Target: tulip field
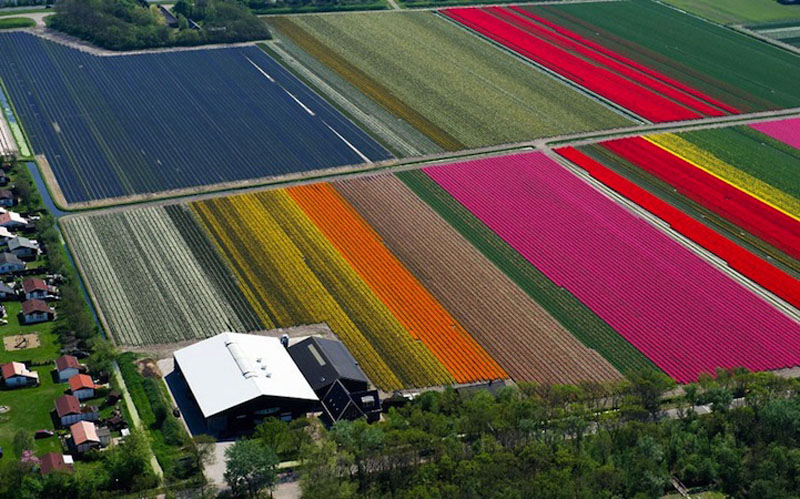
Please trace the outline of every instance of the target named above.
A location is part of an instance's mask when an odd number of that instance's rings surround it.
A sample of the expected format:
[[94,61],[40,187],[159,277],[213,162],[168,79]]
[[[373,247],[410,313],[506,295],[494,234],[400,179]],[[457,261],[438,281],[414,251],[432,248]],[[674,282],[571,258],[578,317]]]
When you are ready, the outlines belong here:
[[800,56],[757,41],[746,36],[691,17],[657,3],[636,0],[611,2],[582,2],[565,5],[459,8],[442,10],[443,15],[645,119],[654,122],[694,119],[758,110],[800,106],[800,95],[796,91],[796,82],[800,72]]
[[256,46],[118,56],[96,56],[25,33],[0,33],[0,75],[36,154],[46,155],[66,203],[78,203],[256,179],[301,174],[308,171],[389,159],[389,153]]

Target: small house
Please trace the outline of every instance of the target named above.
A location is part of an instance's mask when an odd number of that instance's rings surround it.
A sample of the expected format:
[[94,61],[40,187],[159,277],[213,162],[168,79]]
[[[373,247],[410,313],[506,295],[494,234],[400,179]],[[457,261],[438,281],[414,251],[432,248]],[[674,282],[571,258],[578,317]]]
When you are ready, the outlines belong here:
[[16,203],[16,198],[11,190],[5,189],[0,189],[0,206],[5,207],[13,207]]
[[62,355],[56,359],[55,364],[59,382],[66,382],[71,378],[79,374],[85,368],[78,361],[76,357],[69,355]]
[[95,395],[96,386],[91,377],[85,374],[79,374],[70,378],[69,381],[70,390],[73,396],[77,397],[78,400],[83,400],[93,398]]
[[81,454],[93,449],[101,447],[101,441],[94,423],[87,421],[80,421],[69,426],[70,436],[67,441],[68,448],[74,453]]
[[40,471],[43,476],[53,472],[73,473],[74,472],[72,455],[63,455],[59,453],[50,452],[41,457],[39,461]]
[[5,386],[9,388],[17,388],[29,386],[37,386],[39,383],[39,374],[35,371],[30,371],[23,363],[17,362],[9,362],[0,366],[0,371],[2,374],[2,379]]
[[8,284],[4,282],[0,282],[0,300],[7,300],[18,299],[17,291]]
[[5,245],[11,239],[17,236],[6,228],[7,227],[1,226],[0,227],[0,245]]
[[23,301],[21,308],[21,318],[20,320],[22,324],[32,324],[50,321],[54,320],[56,316],[55,310],[47,305],[44,301],[33,299],[31,300]]
[[40,249],[38,242],[21,236],[10,239],[7,243],[8,251],[21,259],[30,259],[35,258],[39,255]]
[[5,227],[10,230],[16,230],[24,228],[28,226],[29,221],[17,213],[12,211],[3,210],[4,212],[0,214],[0,226]]
[[89,421],[93,422],[99,420],[99,409],[95,406],[82,406],[77,397],[68,394],[57,398],[55,402],[56,413],[60,421],[62,426],[67,427],[79,421]]
[[46,300],[54,298],[57,291],[57,289],[53,286],[48,285],[45,281],[39,278],[30,277],[23,280],[22,285],[22,290],[25,300]]
[[26,264],[15,255],[7,252],[2,252],[4,253],[0,253],[0,274],[9,274],[22,271],[26,269]]

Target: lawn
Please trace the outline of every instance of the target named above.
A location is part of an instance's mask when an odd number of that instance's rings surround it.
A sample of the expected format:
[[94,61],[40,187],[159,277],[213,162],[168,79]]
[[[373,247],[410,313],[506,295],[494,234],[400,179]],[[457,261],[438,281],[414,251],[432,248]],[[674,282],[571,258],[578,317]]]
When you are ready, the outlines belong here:
[[715,22],[727,24],[772,22],[776,21],[800,19],[800,5],[791,5],[781,4],[776,0],[664,0],[669,4]]
[[36,25],[35,21],[29,18],[23,17],[2,17],[0,20],[0,29],[12,29],[32,27]]
[[497,48],[431,12],[394,12],[385,14],[353,14],[272,18],[268,21],[282,36],[288,38],[396,116],[408,122],[445,150],[452,150],[530,140],[539,137],[627,125],[629,121],[510,54]]
[[526,9],[621,54],[720,100],[742,112],[787,108],[800,106],[800,94],[797,90],[797,83],[800,79],[800,56],[743,34],[705,21],[652,1],[634,0],[630,1],[577,3],[549,6],[533,6]]
[[21,307],[20,301],[4,301],[2,305],[6,306],[8,324],[0,327],[0,338],[15,335],[23,334],[38,333],[41,346],[37,348],[9,352],[0,344],[0,363],[15,361],[29,361],[38,362],[52,360],[59,356],[60,348],[57,336],[53,331],[59,324],[60,320],[53,321],[30,325],[21,325],[18,317]]
[[[32,433],[40,429],[55,430],[50,413],[54,408],[54,400],[66,391],[67,385],[54,383],[50,373],[54,366],[45,366],[34,369],[39,373],[41,386],[31,388],[23,388],[14,390],[0,391],[0,404],[8,406],[11,410],[4,414],[0,414],[0,444],[5,450],[5,459],[13,458],[13,440],[16,433],[21,430]],[[35,450],[38,455],[48,452],[61,450],[57,437],[52,437],[35,441]]]

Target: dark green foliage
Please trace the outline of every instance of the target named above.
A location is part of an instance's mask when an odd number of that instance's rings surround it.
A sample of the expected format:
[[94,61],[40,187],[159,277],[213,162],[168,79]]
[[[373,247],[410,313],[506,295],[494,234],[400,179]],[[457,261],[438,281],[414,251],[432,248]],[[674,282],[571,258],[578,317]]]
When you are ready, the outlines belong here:
[[258,440],[240,440],[225,450],[226,468],[224,476],[234,496],[258,497],[264,489],[272,489],[276,483],[277,473],[278,457],[272,449]]
[[274,1],[264,0],[249,0],[246,3],[255,14],[272,14],[295,13],[318,12],[375,10],[382,10],[387,8],[387,3],[383,0],[278,0]]
[[616,368],[625,374],[645,369],[657,369],[655,365],[573,295],[555,284],[506,243],[423,172],[416,170],[398,173],[397,177],[401,180],[479,250],[533,299],[544,308],[583,343],[601,354]]
[[201,30],[190,29],[185,15],[179,14],[179,28],[171,28],[164,21],[162,15],[154,5],[147,9],[135,0],[62,0],[56,4],[55,15],[48,18],[48,25],[52,28],[91,42],[110,50],[129,50],[159,47],[237,42],[270,38],[269,31],[265,24],[255,16],[240,2],[220,0],[210,0],[199,2],[193,0],[178,2],[177,10],[199,16],[198,23],[202,26]]
[[732,127],[685,132],[678,135],[727,163],[770,185],[779,189],[796,198],[800,198],[800,150],[778,141],[747,126]]
[[506,388],[495,397],[484,391],[462,396],[452,390],[425,393],[403,408],[391,410],[382,422],[370,425],[362,421],[339,423],[303,450],[301,484],[304,497],[322,498],[364,495],[370,497],[657,497],[674,492],[670,482],[673,475],[689,486],[719,490],[736,497],[788,497],[800,490],[800,383],[767,374],[719,371],[716,379],[708,377],[697,387],[710,397],[738,392],[743,398],[725,410],[701,416],[686,407],[680,397],[670,400],[684,409],[673,419],[628,420],[612,401],[639,407],[639,412],[651,412],[645,405],[662,395],[654,389],[668,387],[657,373],[636,373],[636,383],[606,388],[600,404],[591,390],[572,387],[540,387],[528,385]]

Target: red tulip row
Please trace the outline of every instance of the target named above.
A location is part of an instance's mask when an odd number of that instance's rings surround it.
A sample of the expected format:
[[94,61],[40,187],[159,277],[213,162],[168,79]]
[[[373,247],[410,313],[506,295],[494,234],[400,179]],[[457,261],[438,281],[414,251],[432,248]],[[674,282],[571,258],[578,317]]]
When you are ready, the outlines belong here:
[[689,216],[579,151],[571,147],[555,150],[558,154],[582,168],[595,178],[607,186],[666,222],[675,230],[727,262],[730,267],[796,307],[800,308],[800,281]]
[[499,7],[484,8],[456,8],[444,10],[443,14],[503,45],[570,80],[650,121],[659,122],[700,118],[706,116],[721,116],[737,110],[654,71],[584,39],[578,35],[541,19],[526,11]]
[[602,146],[674,187],[678,192],[761,239],[795,259],[800,259],[800,222],[775,208],[648,141],[639,137],[603,142]]

